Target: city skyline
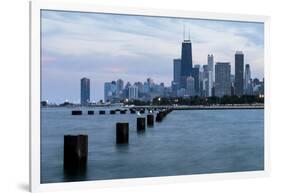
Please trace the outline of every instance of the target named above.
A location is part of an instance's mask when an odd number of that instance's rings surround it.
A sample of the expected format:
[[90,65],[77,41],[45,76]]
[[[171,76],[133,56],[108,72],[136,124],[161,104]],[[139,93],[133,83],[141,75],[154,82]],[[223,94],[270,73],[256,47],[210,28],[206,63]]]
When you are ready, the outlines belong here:
[[[183,23],[189,24],[191,31],[193,66],[196,64],[207,64],[207,54],[214,54],[214,62],[230,62],[232,75],[234,72],[234,54],[237,50],[241,50],[245,53],[244,64],[251,64],[252,77],[263,78],[263,24],[258,23],[230,22],[210,20],[202,20],[133,16],[119,16],[108,14],[76,13],[49,11],[43,11],[42,18],[42,100],[48,100],[51,102],[61,102],[67,99],[74,102],[80,101],[79,92],[79,83],[76,79],[80,80],[83,76],[91,79],[91,100],[96,101],[103,98],[103,86],[104,82],[121,78],[132,83],[144,80],[149,77],[153,78],[158,83],[163,82],[167,85],[170,85],[173,78],[173,60],[180,57],[181,50]],[[104,23],[109,20],[109,23],[115,22],[120,25],[110,25]],[[142,37],[146,41],[139,41]],[[84,38],[79,37],[82,33]],[[222,37],[216,39],[220,34]],[[60,90],[64,87],[64,91]]]

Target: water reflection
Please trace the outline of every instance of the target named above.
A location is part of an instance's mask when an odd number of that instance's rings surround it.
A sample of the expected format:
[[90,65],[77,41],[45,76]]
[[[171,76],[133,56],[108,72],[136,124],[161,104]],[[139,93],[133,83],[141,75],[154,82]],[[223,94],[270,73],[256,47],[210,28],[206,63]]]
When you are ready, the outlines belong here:
[[87,178],[87,165],[86,167],[80,168],[64,169],[63,170],[63,181],[67,182],[76,181],[85,181]]
[[128,153],[129,151],[129,146],[130,148],[129,144],[116,144],[115,146],[115,150],[119,153]]

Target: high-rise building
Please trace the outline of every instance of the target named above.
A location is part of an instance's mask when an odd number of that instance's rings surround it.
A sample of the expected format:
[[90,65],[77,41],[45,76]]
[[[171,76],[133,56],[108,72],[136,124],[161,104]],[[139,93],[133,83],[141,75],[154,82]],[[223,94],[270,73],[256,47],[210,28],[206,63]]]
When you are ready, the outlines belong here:
[[144,94],[149,94],[151,89],[150,88],[148,82],[144,82],[143,86],[143,90]]
[[117,86],[117,82],[116,81],[112,81],[111,83],[111,87],[112,97],[116,97]]
[[207,71],[207,82],[206,91],[206,95],[207,97],[211,97],[212,95],[213,81],[213,72],[211,71]]
[[185,40],[185,38],[183,42],[182,42],[181,59],[181,88],[186,88],[186,80],[188,76],[192,76],[192,44],[190,38],[188,39],[190,40]]
[[131,85],[130,81],[129,83],[128,81],[125,86],[125,89],[128,89]]
[[180,83],[181,71],[181,59],[174,59],[173,62],[173,81],[177,83]]
[[139,98],[143,97],[144,93],[144,84],[141,82],[137,82],[133,84],[138,88],[138,98]]
[[214,68],[213,70],[214,67],[213,68],[214,65],[214,59],[213,54],[208,54],[207,63],[208,63],[208,67],[210,71],[214,71]]
[[212,96],[213,80],[213,71],[210,70],[210,67],[208,63],[207,65],[203,65],[203,96],[209,97]]
[[171,83],[171,87],[172,93],[171,93],[173,97],[176,97],[177,95],[177,91],[180,89],[179,84],[180,83],[176,82],[172,81]]
[[234,96],[235,94],[234,89],[235,85],[234,87],[235,83],[235,75],[231,74],[230,76],[231,86],[231,96]]
[[246,64],[245,69],[245,85],[244,90],[246,95],[252,95],[253,93],[253,89],[251,75],[250,65],[248,64]]
[[186,93],[188,96],[194,96],[195,94],[195,80],[192,76],[188,76],[186,80],[186,86],[187,84]]
[[124,81],[122,79],[118,79],[116,82],[116,95],[120,98],[122,96],[124,87]]
[[195,63],[194,68],[197,68],[199,72],[198,76],[199,82],[198,80],[199,86],[198,85],[199,89],[199,92],[197,94],[200,96],[205,96],[204,93],[204,87],[203,89],[204,85],[204,66],[202,69],[200,64],[196,64]]
[[201,96],[206,97],[207,96],[207,92],[208,88],[207,89],[208,84],[208,80],[205,78],[203,78],[201,84],[201,94],[200,92]]
[[208,54],[207,62],[208,64],[208,68],[211,73],[209,73],[209,79],[208,77],[209,83],[208,82],[209,86],[208,96],[212,96],[212,88],[214,87],[213,85],[215,77],[214,62],[214,58],[213,54]]
[[258,78],[254,78],[253,81],[253,86],[260,85],[261,83],[261,82]]
[[127,98],[129,97],[129,88],[131,85],[131,83],[129,82],[127,82],[123,91],[124,93],[124,97]]
[[200,68],[196,67],[192,68],[192,76],[194,79],[194,95],[199,95],[199,83],[200,85],[199,80],[200,72]]
[[115,81],[111,81],[113,82],[105,82],[104,85],[104,100],[105,102],[112,101],[116,101],[118,98],[116,90],[117,92],[117,82]]
[[80,99],[81,105],[87,105],[90,101],[90,79],[84,77],[84,78],[81,79],[81,84],[80,88],[81,86],[80,90],[81,88],[80,92],[81,90],[80,95]]
[[230,76],[231,70],[230,63],[226,62],[217,62],[215,66],[215,78],[216,76],[215,83],[215,96],[221,97],[226,95],[230,96],[231,94],[231,85]]
[[203,64],[203,96],[207,97],[208,96],[209,84],[209,67],[206,63],[204,66]]
[[244,94],[244,85],[243,81],[244,77],[244,55],[242,51],[237,51],[235,54],[235,95],[240,96]]
[[252,82],[253,86],[253,94],[256,95],[264,95],[264,77],[262,81],[258,80],[260,79],[255,78],[255,80],[254,78]]
[[107,102],[111,100],[113,94],[112,91],[112,83],[110,82],[105,82],[104,85],[104,101]]
[[152,78],[147,78],[147,81],[149,88],[152,88],[154,84],[154,82]]
[[129,90],[128,89],[129,93],[129,99],[138,99],[138,87],[134,85],[132,86],[131,86],[128,88]]

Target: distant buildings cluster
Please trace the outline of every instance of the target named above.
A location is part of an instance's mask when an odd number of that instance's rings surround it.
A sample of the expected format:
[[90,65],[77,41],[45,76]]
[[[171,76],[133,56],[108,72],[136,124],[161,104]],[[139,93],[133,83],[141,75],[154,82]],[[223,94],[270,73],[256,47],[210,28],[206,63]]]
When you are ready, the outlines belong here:
[[126,100],[124,99],[133,100],[142,100],[147,101],[159,96],[163,96],[169,97],[170,87],[166,87],[165,88],[164,83],[156,84],[151,78],[147,78],[147,80],[143,82],[136,82],[132,84],[129,82],[126,83],[126,85],[122,79],[118,79],[117,81],[105,82],[104,85],[104,101],[106,102],[110,101],[111,102],[118,102],[121,100]]

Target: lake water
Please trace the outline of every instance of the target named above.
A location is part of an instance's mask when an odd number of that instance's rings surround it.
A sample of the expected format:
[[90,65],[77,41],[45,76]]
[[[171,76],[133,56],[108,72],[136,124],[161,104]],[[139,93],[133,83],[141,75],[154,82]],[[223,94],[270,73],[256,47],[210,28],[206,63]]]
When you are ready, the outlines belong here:
[[[138,115],[127,112],[126,116],[118,113],[110,116],[108,111],[106,115],[88,115],[86,113],[88,109],[84,109],[84,114],[81,116],[71,116],[71,108],[42,108],[41,114],[41,183],[47,183],[73,181],[113,179],[180,175],[201,174],[228,172],[255,171],[264,169],[264,110],[190,110],[174,111],[167,115],[161,123],[155,122],[154,127],[146,129],[145,133],[141,134],[137,133],[136,128],[136,119]],[[63,137],[67,134],[87,134],[89,142],[88,151],[88,163],[87,172],[82,176],[68,176],[64,174],[63,167]],[[129,145],[115,145],[116,122],[124,121],[129,122]]]

